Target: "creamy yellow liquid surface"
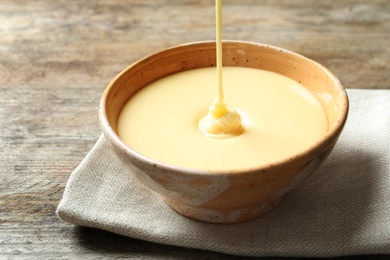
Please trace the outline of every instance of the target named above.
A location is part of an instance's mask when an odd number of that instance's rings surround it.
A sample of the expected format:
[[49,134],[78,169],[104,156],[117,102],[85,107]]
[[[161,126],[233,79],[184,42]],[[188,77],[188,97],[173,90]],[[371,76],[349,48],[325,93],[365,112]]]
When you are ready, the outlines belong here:
[[123,108],[118,121],[118,130],[120,138],[131,148],[144,156],[169,165],[214,171],[226,171],[258,167],[283,160],[305,150],[324,136],[328,129],[328,122],[326,114],[320,103],[313,95],[297,82],[275,73],[255,69],[236,67],[223,67],[223,82],[226,103],[244,113],[247,121],[247,130],[242,134],[231,138],[221,139],[205,136],[198,127],[199,120],[206,114],[211,101],[216,95],[213,87],[216,83],[215,68],[210,67],[187,71],[168,76],[153,83],[136,93]]

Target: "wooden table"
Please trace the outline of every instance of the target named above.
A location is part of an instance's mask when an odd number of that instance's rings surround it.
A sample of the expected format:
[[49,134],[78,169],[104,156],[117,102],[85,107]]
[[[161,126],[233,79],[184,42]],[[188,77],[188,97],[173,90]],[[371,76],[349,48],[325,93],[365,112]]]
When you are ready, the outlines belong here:
[[[124,237],[103,231],[74,226],[58,219],[55,212],[70,174],[91,148],[101,133],[97,114],[99,99],[108,82],[120,71],[134,61],[148,54],[170,46],[187,42],[215,39],[213,0],[160,0],[156,1],[126,0],[99,1],[1,0],[0,5],[0,246],[0,258],[47,259],[115,258],[180,259],[232,259],[236,257],[210,252],[155,244]],[[224,0],[224,39],[231,39],[260,42],[278,46],[300,53],[321,63],[335,73],[347,88],[390,88],[390,6],[388,0],[342,0],[338,1],[322,0]]]

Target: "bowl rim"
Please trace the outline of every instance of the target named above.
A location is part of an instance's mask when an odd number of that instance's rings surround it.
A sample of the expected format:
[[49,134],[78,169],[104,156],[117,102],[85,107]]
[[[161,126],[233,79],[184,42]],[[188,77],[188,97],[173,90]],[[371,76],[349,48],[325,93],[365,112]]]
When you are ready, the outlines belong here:
[[347,92],[337,77],[331,71],[321,64],[300,54],[280,47],[256,42],[236,40],[223,40],[223,43],[241,44],[254,46],[271,49],[289,56],[293,56],[311,63],[322,70],[340,89],[340,93],[343,103],[339,114],[333,127],[329,129],[325,135],[315,143],[304,150],[290,157],[279,160],[263,165],[257,167],[226,170],[212,170],[189,168],[173,165],[157,161],[147,157],[139,153],[128,146],[123,142],[113,129],[108,121],[106,108],[107,98],[116,81],[131,68],[144,61],[152,58],[157,55],[171,51],[175,49],[185,47],[215,44],[215,40],[208,40],[206,41],[197,41],[185,43],[173,46],[157,51],[145,56],[130,64],[112,79],[105,89],[100,99],[99,110],[99,121],[105,137],[111,139],[120,150],[133,157],[135,160],[153,167],[162,169],[166,172],[183,173],[193,175],[200,175],[210,177],[214,177],[223,174],[233,174],[238,176],[243,174],[263,172],[264,173],[270,171],[288,167],[291,162],[302,157],[306,157],[313,152],[318,154],[333,143],[334,138],[338,138],[338,136],[342,131],[348,116],[349,108],[349,101]]

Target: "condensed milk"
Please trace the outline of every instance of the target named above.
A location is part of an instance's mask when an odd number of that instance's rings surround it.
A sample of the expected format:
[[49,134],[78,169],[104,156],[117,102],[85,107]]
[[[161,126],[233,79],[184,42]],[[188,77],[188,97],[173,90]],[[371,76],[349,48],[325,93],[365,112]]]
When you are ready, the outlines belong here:
[[214,67],[209,67],[176,73],[158,80],[137,92],[128,102],[123,109],[118,120],[118,132],[120,137],[130,148],[147,157],[165,164],[188,168],[215,171],[227,171],[260,167],[280,161],[302,152],[324,136],[328,129],[328,122],[326,114],[319,101],[303,86],[291,79],[276,73],[256,69],[239,67],[223,67],[223,78],[226,103],[242,112],[247,120],[245,132],[240,135],[229,138],[216,138],[205,136],[198,126],[199,122],[208,111],[209,103],[215,96],[214,88],[216,80]]
[[[328,120],[325,111],[318,100],[304,86],[289,78],[276,73],[257,69],[240,67],[222,67],[222,28],[221,17],[222,3],[218,0],[216,4],[217,16],[217,67],[202,68],[185,71],[164,77],[148,85],[135,94],[124,107],[118,119],[118,135],[133,150],[146,157],[167,165],[210,171],[226,171],[245,170],[269,165],[286,159],[305,150],[322,138],[328,130]],[[215,99],[215,86],[217,86],[217,96]]]

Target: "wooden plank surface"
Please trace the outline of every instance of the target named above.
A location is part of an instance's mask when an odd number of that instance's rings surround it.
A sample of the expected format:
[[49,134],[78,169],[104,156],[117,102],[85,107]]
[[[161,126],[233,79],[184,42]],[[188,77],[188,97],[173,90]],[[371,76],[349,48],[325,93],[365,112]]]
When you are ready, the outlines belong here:
[[[120,71],[139,58],[167,47],[187,42],[214,39],[214,2],[210,0],[113,0],[99,1],[1,0],[0,5],[0,246],[0,258],[47,259],[123,258],[170,259],[232,259],[236,257],[210,252],[155,244],[124,237],[97,230],[72,226],[59,220],[55,215],[55,210],[61,198],[66,182],[72,171],[89,151],[100,134],[97,112],[99,99],[108,82]],[[335,73],[347,88],[367,88],[390,89],[390,50],[390,6],[388,0],[342,0],[338,1],[322,0],[224,0],[224,39],[252,41],[275,45],[300,53],[321,63]]]

